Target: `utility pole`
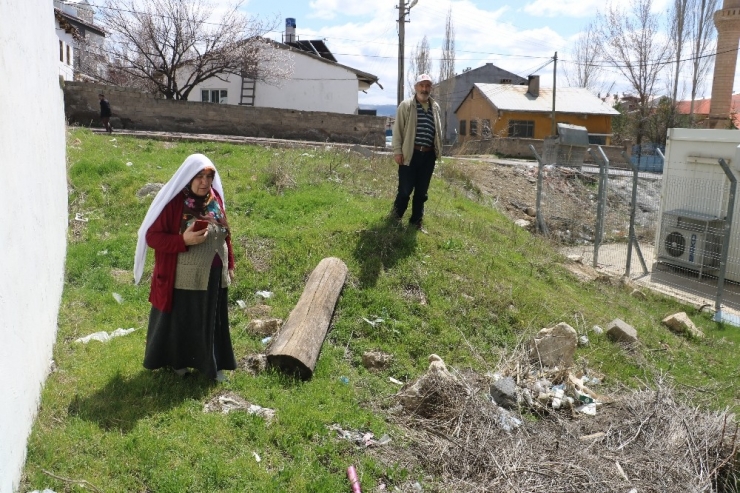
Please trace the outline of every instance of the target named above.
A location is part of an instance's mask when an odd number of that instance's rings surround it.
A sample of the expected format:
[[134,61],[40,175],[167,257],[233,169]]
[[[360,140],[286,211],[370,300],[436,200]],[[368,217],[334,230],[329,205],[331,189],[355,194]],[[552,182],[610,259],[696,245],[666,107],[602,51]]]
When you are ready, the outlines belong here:
[[397,99],[397,105],[400,105],[404,98],[404,56],[405,44],[406,2],[403,0],[399,0],[398,11],[399,9],[398,28],[399,39],[398,54],[398,76]]
[[557,63],[557,52],[555,52],[553,59],[554,63],[553,74],[553,85],[552,108],[552,126],[551,133],[554,137],[557,131],[556,122],[556,85]]
[[403,0],[399,0],[398,11],[399,9],[398,28],[399,37],[398,58],[398,76],[397,99],[397,105],[400,105],[404,98],[404,61],[405,39],[405,23],[409,21],[405,18],[410,12],[411,8],[415,6],[418,0],[412,0],[409,4]]

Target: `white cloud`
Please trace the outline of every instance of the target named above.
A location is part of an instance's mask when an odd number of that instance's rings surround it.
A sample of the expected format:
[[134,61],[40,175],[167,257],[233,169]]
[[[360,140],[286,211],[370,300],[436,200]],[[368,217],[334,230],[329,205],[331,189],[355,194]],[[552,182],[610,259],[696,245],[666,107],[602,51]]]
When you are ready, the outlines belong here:
[[308,18],[333,19],[338,15],[353,16],[367,15],[377,11],[378,9],[376,2],[366,1],[330,0],[312,0],[308,3],[312,11],[308,14]]
[[[602,12],[610,5],[623,10],[629,9],[633,0],[613,0],[609,2],[605,2],[602,0],[561,0],[557,1],[549,0],[535,0],[524,6],[523,11],[528,14],[540,17],[561,17],[584,18],[592,17],[598,12]],[[669,0],[652,0],[652,13],[664,13],[669,7]]]

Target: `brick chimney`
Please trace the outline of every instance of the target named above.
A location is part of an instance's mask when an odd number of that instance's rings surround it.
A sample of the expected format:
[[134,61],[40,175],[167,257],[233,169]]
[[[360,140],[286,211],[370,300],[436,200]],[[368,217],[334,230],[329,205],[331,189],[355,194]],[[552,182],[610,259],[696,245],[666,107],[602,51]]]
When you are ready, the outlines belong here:
[[528,90],[527,92],[531,95],[536,98],[539,96],[540,79],[538,75],[528,75]]

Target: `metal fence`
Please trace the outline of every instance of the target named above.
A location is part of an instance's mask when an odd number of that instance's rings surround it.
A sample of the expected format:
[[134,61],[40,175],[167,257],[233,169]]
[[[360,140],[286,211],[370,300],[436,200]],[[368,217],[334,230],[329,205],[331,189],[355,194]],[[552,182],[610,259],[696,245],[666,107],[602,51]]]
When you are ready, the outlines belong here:
[[740,228],[731,228],[736,211],[734,174],[723,160],[719,160],[704,174],[694,172],[679,176],[639,171],[638,165],[625,156],[621,163],[610,163],[598,147],[589,149],[597,165],[591,166],[562,166],[557,163],[548,163],[532,149],[539,162],[536,226],[538,230],[556,243],[563,253],[580,258],[583,263],[618,276],[628,276],[632,281],[700,306],[708,305],[716,310],[718,318],[740,326],[740,284]]

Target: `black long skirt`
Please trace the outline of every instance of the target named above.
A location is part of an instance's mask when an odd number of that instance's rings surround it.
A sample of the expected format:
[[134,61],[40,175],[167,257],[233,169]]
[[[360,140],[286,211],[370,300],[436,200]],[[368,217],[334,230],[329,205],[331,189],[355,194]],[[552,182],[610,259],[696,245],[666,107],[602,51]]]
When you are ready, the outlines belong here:
[[218,370],[236,370],[236,363],[231,341],[228,321],[227,288],[221,288],[222,266],[211,268],[207,291],[174,289],[172,311],[166,314],[153,306],[150,313],[144,361],[144,368],[155,369],[168,366],[175,369],[194,368],[210,378],[215,379]]

